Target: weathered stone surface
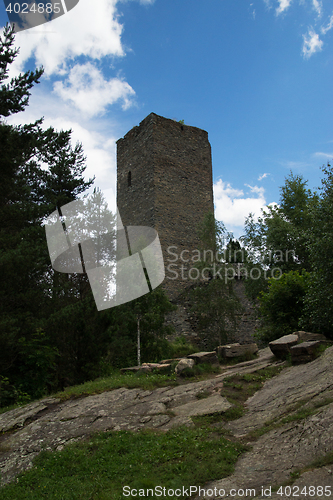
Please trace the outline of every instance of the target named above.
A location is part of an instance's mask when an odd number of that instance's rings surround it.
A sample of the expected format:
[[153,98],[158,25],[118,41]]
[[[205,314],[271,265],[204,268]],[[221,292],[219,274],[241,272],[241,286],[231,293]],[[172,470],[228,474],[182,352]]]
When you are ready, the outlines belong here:
[[214,364],[218,364],[218,358],[215,350],[210,352],[200,352],[192,354],[186,357],[190,358],[188,359],[193,359],[195,362],[195,364],[204,363]]
[[170,364],[176,361],[178,361],[178,363],[181,359],[185,359],[183,358],[172,358],[170,359],[161,360],[160,363],[161,364]]
[[0,432],[6,432],[10,430],[22,427],[28,419],[33,419],[40,412],[48,408],[48,405],[57,404],[61,400],[54,398],[48,398],[43,400],[31,403],[27,405],[22,408],[17,408],[9,411],[0,415]]
[[269,346],[274,355],[279,359],[285,359],[286,357],[290,352],[290,348],[298,343],[298,336],[294,334],[290,334],[282,337],[281,338],[276,340],[269,343]]
[[298,407],[301,402],[308,401],[315,405],[317,401],[333,398],[333,377],[332,373],[333,359],[333,347],[326,350],[321,357],[305,365],[293,366],[285,369],[277,376],[269,380],[264,384],[263,388],[247,400],[246,404],[248,411],[245,415],[236,421],[230,422],[226,426],[237,436],[242,436],[247,434],[251,431],[256,430],[263,426],[266,422],[289,415],[291,411]]
[[217,347],[217,355],[223,358],[232,358],[246,355],[247,354],[254,354],[258,352],[258,347],[256,343],[246,344],[242,345],[238,343],[233,343],[235,344],[231,344]]
[[230,348],[234,349],[238,347],[240,347],[241,344],[239,343],[234,343],[230,344],[219,346],[216,348],[216,352],[218,356],[223,357],[225,357],[224,354],[226,348]]
[[[1,436],[0,457],[0,468],[4,483],[11,481],[19,472],[32,466],[33,460],[41,450],[60,450],[69,443],[80,440],[96,432],[111,430],[136,430],[148,428],[166,431],[177,425],[194,425],[190,416],[225,411],[230,404],[218,394],[224,378],[235,373],[248,373],[267,366],[281,362],[272,361],[273,357],[268,348],[259,352],[258,359],[236,365],[227,369],[221,374],[208,380],[171,387],[164,387],[153,390],[131,389],[123,388],[84,398],[63,402],[50,398],[0,415],[2,429],[15,429]],[[278,425],[253,443],[253,449],[242,456],[236,465],[234,475],[210,484],[226,490],[233,488],[256,488],[277,486],[290,479],[290,472],[304,468],[333,449],[333,346],[319,358],[308,364],[286,368],[281,374],[266,382],[263,388],[247,401],[248,412],[241,418],[226,425],[227,430],[240,437],[272,420]],[[296,481],[309,486],[306,481],[322,480],[318,485],[331,484],[331,467],[321,468],[316,477],[304,474]],[[296,412],[299,408],[312,410],[309,417],[283,424],[281,418]],[[202,392],[212,394],[204,399],[197,399]],[[17,422],[25,427],[16,429]]]
[[193,368],[194,364],[195,366],[195,361],[192,359],[182,358],[176,366],[175,368],[175,372],[178,376],[184,369],[189,368]]
[[[117,204],[124,226],[149,226],[155,228],[158,232],[165,262],[171,258],[167,248],[173,248],[176,257],[172,259],[173,269],[178,274],[178,278],[166,267],[166,276],[163,285],[170,298],[179,294],[179,290],[185,288],[190,280],[181,278],[181,267],[187,276],[194,263],[188,258],[182,259],[184,249],[187,256],[197,249],[200,242],[197,233],[197,227],[203,220],[205,213],[214,212],[211,150],[207,132],[195,127],[183,125],[173,120],[151,113],[138,126],[133,128],[121,139],[117,140]],[[146,160],[154,158],[153,162]]]
[[173,410],[176,415],[183,416],[207,415],[219,412],[224,412],[233,406],[225,398],[217,394],[212,396],[192,402],[177,407]]
[[327,340],[327,339],[324,335],[320,334],[307,332],[301,331],[296,331],[298,332],[293,332],[293,334],[298,336],[299,342],[311,341],[318,340]]
[[[244,454],[239,460],[236,465],[234,474],[230,477],[211,483],[209,487],[228,490],[233,489],[255,488],[257,493],[261,493],[261,487],[278,486],[289,480],[292,472],[307,466],[324,455],[330,453],[333,447],[333,402],[331,404],[319,410],[317,414],[297,423],[289,423],[260,437],[251,451]],[[236,499],[244,498],[244,495],[236,495],[232,497]]]
[[[291,495],[295,495],[289,497],[285,494],[281,495],[274,491],[270,497],[269,495],[270,500],[289,500],[292,498],[297,498],[296,495],[305,500],[311,500],[320,498],[324,498],[326,493],[326,498],[331,498],[333,494],[333,466],[331,465],[318,468],[304,472],[291,486]],[[267,496],[256,496],[256,500],[267,500]],[[289,493],[288,488],[282,487],[283,492]],[[309,490],[309,486],[316,488]],[[330,490],[332,494],[328,494]],[[303,495],[300,494],[304,491]],[[323,486],[323,492],[321,489]]]
[[152,369],[152,370],[161,372],[165,371],[169,369],[171,365],[171,363],[167,363],[163,362],[165,363],[143,363],[142,366],[147,366]]
[[144,372],[148,373],[152,371],[152,368],[149,366],[145,365],[141,365],[141,366],[128,367],[120,369],[120,370],[122,373],[131,372]]
[[293,364],[306,363],[315,359],[318,351],[318,349],[321,344],[321,340],[317,340],[313,341],[306,341],[299,344],[295,345],[290,348],[291,355],[291,359]]
[[[229,424],[225,427],[236,436],[240,437],[274,419],[278,425],[270,431],[260,437],[253,445],[253,449],[242,456],[237,463],[233,476],[210,483],[204,487],[222,489],[228,493],[230,489],[241,490],[242,494],[232,496],[237,500],[244,497],[244,489],[255,489],[257,493],[246,498],[268,498],[261,495],[261,488],[278,487],[290,480],[292,472],[308,467],[316,460],[330,453],[333,448],[333,380],[332,374],[333,354],[332,346],[319,358],[309,364],[290,367],[277,376],[265,383],[264,387],[248,400],[248,413],[243,417]],[[332,465],[312,471],[304,472],[294,484],[300,486],[331,486],[333,491]],[[306,418],[283,424],[280,418],[296,412],[301,406],[305,409],[310,409],[314,412]],[[273,494],[268,497],[275,500],[289,497]],[[321,498],[321,494],[300,496],[307,499],[314,498]],[[223,498],[217,494],[214,498]]]
[[[51,398],[25,406],[21,408],[7,412],[1,415],[1,425],[3,430],[9,430],[21,426],[16,432],[1,436],[0,461],[0,469],[3,482],[9,482],[21,471],[31,467],[33,460],[42,449],[53,450],[61,450],[66,444],[79,440],[96,432],[112,430],[137,430],[147,428],[157,428],[165,431],[177,425],[194,425],[189,416],[197,403],[201,409],[202,401],[197,399],[197,395],[205,391],[213,391],[217,380],[207,380],[201,382],[185,384],[175,387],[165,387],[149,391],[138,389],[119,389],[61,403],[57,400]],[[193,401],[194,406],[180,415],[172,416],[174,409]]]

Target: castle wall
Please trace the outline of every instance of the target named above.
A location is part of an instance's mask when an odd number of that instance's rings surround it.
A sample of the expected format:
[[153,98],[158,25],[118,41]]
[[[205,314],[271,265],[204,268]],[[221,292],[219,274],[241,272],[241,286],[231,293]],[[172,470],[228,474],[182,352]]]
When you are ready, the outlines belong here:
[[163,285],[171,299],[177,296],[179,291],[192,282],[188,277],[188,267],[193,265],[171,255],[167,248],[174,247],[171,251],[179,256],[186,249],[189,253],[183,254],[186,260],[198,246],[197,228],[207,212],[214,212],[212,182],[212,169],[211,150],[207,132],[198,128],[187,126],[151,113],[138,125],[117,142],[117,203],[124,225],[147,225],[155,228],[158,232],[162,247],[166,269],[166,278]]

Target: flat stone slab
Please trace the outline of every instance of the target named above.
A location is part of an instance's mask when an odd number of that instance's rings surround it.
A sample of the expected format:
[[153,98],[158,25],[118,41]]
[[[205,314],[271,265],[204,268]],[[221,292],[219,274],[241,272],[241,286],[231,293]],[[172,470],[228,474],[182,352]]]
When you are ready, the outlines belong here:
[[217,349],[217,354],[224,358],[232,358],[246,355],[247,354],[254,354],[258,352],[258,347],[256,343],[247,344],[243,344],[235,343],[237,344],[233,344],[221,346],[220,345]]
[[142,366],[137,366],[122,368],[120,369],[121,373],[131,372],[135,373],[140,372],[145,372],[147,373],[152,371],[152,369],[150,366],[144,365],[140,365]]
[[187,356],[187,358],[192,359],[194,360],[196,364],[202,363],[217,364],[219,363],[216,351],[213,351],[209,352],[200,352],[192,354]]
[[320,340],[327,340],[327,338],[322,334],[313,333],[309,332],[302,331],[298,331],[293,333],[298,336],[299,342],[309,341]]
[[321,340],[316,340],[314,341],[306,341],[299,344],[295,345],[290,348],[292,363],[294,364],[301,363],[305,363],[311,361],[315,359],[317,355],[318,349],[322,342]]
[[276,340],[269,343],[269,346],[274,355],[279,359],[285,359],[290,352],[290,348],[298,343],[298,335],[294,334],[290,334],[282,337]]
[[224,412],[233,406],[226,399],[217,394],[212,396],[205,398],[179,406],[173,409],[173,411],[176,415],[183,416],[190,416],[207,415],[219,412]]

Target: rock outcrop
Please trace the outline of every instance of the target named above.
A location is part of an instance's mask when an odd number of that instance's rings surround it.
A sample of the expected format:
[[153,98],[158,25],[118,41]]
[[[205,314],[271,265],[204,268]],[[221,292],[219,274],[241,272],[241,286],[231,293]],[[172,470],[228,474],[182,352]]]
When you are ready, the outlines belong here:
[[[305,365],[293,366],[282,371],[280,375],[266,382],[263,388],[247,401],[248,412],[241,418],[228,424],[226,428],[236,437],[251,440],[254,431],[262,431],[266,427],[266,432],[254,442],[252,450],[244,454],[237,463],[233,476],[211,483],[207,487],[228,491],[232,488],[240,491],[246,488],[255,490],[256,494],[247,498],[265,498],[261,493],[261,488],[277,488],[293,480],[291,474],[300,471],[300,477],[294,484],[310,486],[310,485],[329,486],[333,487],[333,465],[313,471],[312,463],[332,453],[333,443],[333,346],[319,358]],[[305,494],[301,498],[318,498],[322,495]],[[269,498],[288,498],[287,495],[276,495]],[[244,494],[232,496],[236,499],[244,498]],[[302,469],[309,469],[302,474]]]
[[[297,476],[294,486],[333,486],[332,458],[322,467],[318,467],[318,460],[333,453],[333,346],[327,349],[320,357],[310,363],[287,367],[269,381],[246,402],[247,411],[242,418],[226,423],[219,422],[233,439],[237,439],[253,447],[239,458],[232,476],[205,485],[205,489],[224,490],[228,495],[231,489],[241,492],[231,495],[234,499],[244,498],[244,489],[253,489],[253,495],[245,497],[258,499],[268,498],[261,491],[271,491],[270,498],[275,500],[288,497],[274,493],[274,488],[290,483]],[[258,358],[229,367],[223,373],[204,381],[146,391],[141,389],[118,389],[100,394],[62,402],[54,398],[47,398],[7,412],[0,416],[0,467],[3,483],[11,482],[18,473],[31,467],[34,459],[42,449],[59,450],[69,443],[86,438],[93,433],[110,430],[136,430],[148,428],[166,431],[177,425],[193,425],[192,416],[225,412],[232,406],[220,393],[224,378],[234,374],[250,373],[277,363],[269,348],[258,352]],[[323,498],[323,495],[304,494],[301,499]],[[216,494],[214,499],[226,497]]]

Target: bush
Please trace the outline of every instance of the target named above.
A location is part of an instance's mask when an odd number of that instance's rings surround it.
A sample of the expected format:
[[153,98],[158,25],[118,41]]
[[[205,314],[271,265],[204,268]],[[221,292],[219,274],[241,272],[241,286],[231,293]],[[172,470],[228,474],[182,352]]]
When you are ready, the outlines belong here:
[[259,313],[261,322],[261,326],[256,333],[257,338],[264,342],[269,342],[285,335],[289,334],[298,329],[299,325],[299,321],[303,311],[305,295],[310,282],[310,274],[307,272],[290,271],[282,275],[280,279],[271,278],[268,283],[268,292],[262,292],[259,297]]

